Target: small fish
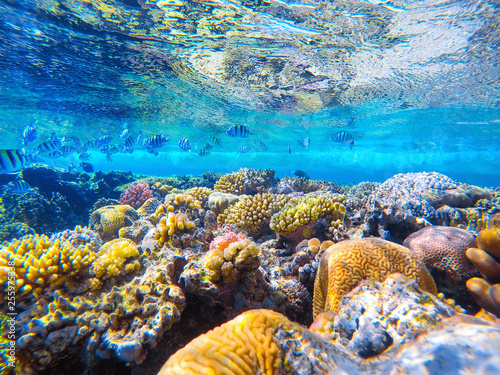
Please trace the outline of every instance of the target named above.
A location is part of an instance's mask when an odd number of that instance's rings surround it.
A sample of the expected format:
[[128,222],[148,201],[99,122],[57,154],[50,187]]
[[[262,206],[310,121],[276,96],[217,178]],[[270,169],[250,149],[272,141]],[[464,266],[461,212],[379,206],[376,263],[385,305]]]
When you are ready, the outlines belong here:
[[123,138],[123,143],[124,149],[133,149],[134,141],[135,140],[131,137],[133,136],[129,136],[124,139]]
[[129,130],[128,129],[124,129],[120,135],[120,139],[124,140],[129,137],[130,137],[129,132]]
[[206,149],[200,149],[202,150],[198,150],[197,152],[199,156],[210,156],[210,152]]
[[85,172],[91,173],[94,172],[94,168],[93,168],[92,164],[86,162],[82,162],[81,161],[80,166]]
[[268,151],[268,148],[266,144],[260,140],[254,140],[253,143],[254,148],[259,149],[262,151]]
[[310,139],[307,137],[301,140],[297,140],[297,141],[299,144],[301,146],[307,149],[309,147],[310,143]]
[[250,135],[251,131],[246,125],[242,125],[236,124],[238,125],[232,125],[225,133],[232,137],[240,137],[245,138],[249,133]]
[[119,148],[114,145],[106,145],[99,148],[99,150],[100,152],[108,155],[109,154],[114,154],[119,152]]
[[25,127],[20,138],[18,138],[19,143],[23,145],[27,145],[31,143],[36,140],[37,136],[37,132],[36,127],[33,126],[34,123],[32,122],[33,123]]
[[91,157],[91,155],[87,152],[86,151],[79,154],[79,160],[84,161],[89,160]]
[[353,136],[349,133],[345,131],[340,131],[333,135],[330,139],[331,140],[335,142],[344,144],[348,144],[350,149],[351,149],[351,151],[354,146],[354,141]]
[[205,144],[204,149],[209,151],[209,149],[210,151],[213,147],[214,146],[209,143],[206,143],[206,146]]
[[31,187],[25,180],[21,179],[17,179],[7,184],[7,185],[9,189],[15,193],[19,194],[23,194],[31,190]]
[[183,150],[189,152],[191,152],[191,147],[189,141],[185,138],[180,138],[178,142],[179,147]]
[[292,148],[288,147],[288,154],[291,154],[291,149]]
[[112,142],[113,138],[111,136],[107,135],[103,135],[95,140],[97,147],[100,147],[108,144]]
[[160,148],[165,142],[169,141],[170,137],[169,136],[165,136],[162,134],[158,135],[154,135],[150,137],[143,140],[143,144],[146,148],[148,150],[152,150]]
[[290,173],[295,176],[297,177],[301,177],[306,179],[310,179],[310,178],[306,172],[302,170],[298,170],[292,171],[291,169]]
[[36,148],[36,152],[43,156],[48,156],[46,155],[54,154],[54,152],[58,151],[61,146],[61,145],[60,141],[56,139],[50,138],[43,142]]
[[248,146],[244,146],[240,148],[238,152],[238,153],[242,154],[247,153],[249,152],[249,148]]
[[220,147],[221,145],[220,141],[215,135],[211,135],[210,138],[209,142],[214,146]]
[[64,145],[58,150],[60,151],[62,156],[65,157],[66,157],[76,152],[77,150],[74,146],[68,145]]
[[27,162],[27,158],[24,149],[5,149],[0,151],[0,173],[9,173],[21,170],[26,166]]

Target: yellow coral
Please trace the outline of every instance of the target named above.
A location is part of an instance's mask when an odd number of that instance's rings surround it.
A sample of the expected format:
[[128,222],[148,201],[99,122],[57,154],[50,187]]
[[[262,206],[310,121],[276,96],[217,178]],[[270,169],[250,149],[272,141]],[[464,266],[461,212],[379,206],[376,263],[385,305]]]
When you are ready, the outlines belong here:
[[436,286],[432,277],[422,261],[409,249],[400,245],[376,238],[365,238],[361,239],[342,241],[327,249],[320,261],[314,286],[313,312],[315,316],[326,310],[337,311],[342,297],[351,291],[364,279],[373,279],[382,281],[389,275],[395,273],[401,273],[417,281],[422,289],[431,293],[437,294]]
[[[0,256],[0,282],[4,287],[0,300],[4,299],[7,294],[10,279],[15,280],[14,291],[24,294],[32,293],[36,296],[40,295],[47,285],[56,285],[67,276],[76,275],[79,271],[88,267],[94,259],[95,255],[89,244],[76,246],[72,245],[70,241],[57,239],[53,241],[45,235],[28,235],[20,239],[16,239],[2,246]],[[13,270],[16,275],[11,275]]]
[[323,217],[333,221],[331,224],[332,228],[341,224],[345,214],[345,207],[339,202],[345,201],[345,196],[341,195],[333,199],[323,195],[313,195],[315,194],[293,199],[271,218],[270,225],[271,229],[282,235],[287,235],[297,230],[301,227],[310,223],[314,223],[318,218]]
[[90,217],[90,228],[98,232],[101,237],[104,241],[110,240],[118,237],[118,230],[123,227],[132,225],[135,220],[140,219],[137,213],[130,205],[112,205],[108,206],[105,206],[93,211]]
[[214,247],[204,256],[203,263],[212,282],[218,282],[222,276],[223,283],[230,283],[236,281],[241,274],[257,269],[260,265],[260,260],[258,256],[260,252],[255,243],[246,238],[238,241],[230,243],[227,247],[223,248]]
[[245,176],[242,171],[238,171],[233,173],[224,175],[215,183],[214,188],[214,192],[231,193],[237,195],[244,194],[244,188]]
[[97,254],[92,266],[92,270],[96,277],[100,279],[106,279],[136,270],[140,269],[140,264],[137,260],[124,264],[131,258],[139,256],[139,251],[135,243],[129,239],[115,239],[104,244]]
[[196,338],[169,358],[157,375],[187,375],[191,374],[244,375],[262,374],[267,375],[277,374],[282,367],[281,350],[275,335],[279,329],[302,330],[299,325],[289,321],[285,316],[276,312],[261,309],[248,311],[240,315],[234,319]]
[[188,191],[188,194],[194,197],[195,200],[203,203],[203,204],[207,202],[208,198],[213,192],[213,190],[209,188],[205,187],[194,187]]
[[223,214],[218,216],[218,224],[221,225],[225,224],[230,225],[235,225],[251,234],[256,234],[269,226],[270,219],[274,213],[285,205],[291,198],[283,194],[275,195],[268,193],[260,193],[251,197],[243,199],[237,203],[225,210]]
[[195,228],[196,226],[194,222],[188,219],[188,218],[185,214],[181,213],[174,214],[173,212],[169,212],[168,215],[162,216],[157,226],[157,233],[155,234],[155,238],[158,242],[159,246],[161,247],[167,242],[169,237],[173,236],[175,232],[182,232],[189,231]]

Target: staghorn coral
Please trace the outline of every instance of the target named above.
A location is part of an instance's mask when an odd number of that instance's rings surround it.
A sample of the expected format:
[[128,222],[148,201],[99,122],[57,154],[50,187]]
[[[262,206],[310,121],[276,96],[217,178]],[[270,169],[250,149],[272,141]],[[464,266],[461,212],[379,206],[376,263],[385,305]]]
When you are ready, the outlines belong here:
[[18,294],[18,303],[30,295],[37,297],[41,295],[46,287],[59,285],[68,278],[85,271],[95,258],[94,252],[91,245],[74,245],[69,241],[62,239],[51,240],[47,235],[29,235],[20,239],[16,239],[2,246],[0,250],[0,282],[3,287],[0,299],[3,303],[7,295],[8,279],[9,271],[14,267],[16,280],[15,285],[15,290]]
[[227,284],[238,280],[242,274],[251,272],[257,269],[260,264],[260,260],[258,256],[260,252],[255,243],[249,240],[245,235],[229,232],[224,235],[216,237],[211,243],[209,252],[204,255],[203,262],[207,274],[212,282],[218,282],[222,277],[222,281]]
[[242,374],[249,375],[258,373],[268,375],[277,374],[282,367],[281,350],[274,333],[280,329],[302,329],[296,324],[291,322],[281,314],[267,310],[251,310],[195,339],[189,344],[169,358],[157,375],[219,374],[219,375]]
[[477,244],[479,248],[469,248],[465,254],[483,276],[486,279],[478,278],[471,278],[466,282],[467,287],[479,305],[484,309],[500,317],[500,228],[488,228],[481,231],[477,238]]
[[193,221],[189,220],[185,213],[178,213],[168,212],[168,214],[161,217],[156,227],[157,231],[155,234],[155,238],[157,241],[159,246],[162,247],[174,233],[180,233],[193,230],[197,226]]
[[257,236],[269,229],[269,225],[272,215],[284,207],[291,197],[284,195],[273,195],[269,193],[259,193],[254,196],[249,197],[241,200],[224,211],[224,213],[218,216],[218,225],[233,225],[253,236]]
[[475,272],[474,268],[465,255],[467,249],[474,246],[475,242],[475,237],[473,233],[463,229],[451,227],[433,226],[423,228],[407,237],[404,242],[403,245],[413,250],[431,272],[435,271],[445,273],[450,280],[464,280],[470,278]]
[[94,230],[99,234],[103,241],[107,241],[118,237],[118,230],[123,227],[130,226],[134,221],[140,219],[137,213],[130,205],[113,205],[109,206],[105,206],[98,209],[91,213],[90,218],[90,223],[89,225],[90,229]]
[[282,235],[293,237],[298,234],[300,240],[311,235],[311,231],[308,226],[304,231],[304,227],[315,223],[320,218],[324,218],[330,222],[330,226],[329,230],[332,232],[341,225],[345,214],[345,207],[340,203],[345,200],[345,196],[341,195],[335,196],[328,196],[311,194],[301,197],[292,198],[280,211],[272,216],[270,223],[270,228],[278,233]]
[[152,191],[147,183],[143,182],[133,182],[120,196],[119,202],[123,205],[129,205],[135,209],[138,209],[146,200],[154,197],[153,191]]
[[314,294],[313,311],[315,316],[326,310],[337,311],[342,297],[350,291],[364,279],[371,279],[382,280],[392,273],[401,273],[417,281],[423,290],[436,294],[437,290],[433,279],[426,267],[414,253],[406,247],[377,238],[366,238],[362,239],[342,241],[327,248],[320,261],[314,286]]

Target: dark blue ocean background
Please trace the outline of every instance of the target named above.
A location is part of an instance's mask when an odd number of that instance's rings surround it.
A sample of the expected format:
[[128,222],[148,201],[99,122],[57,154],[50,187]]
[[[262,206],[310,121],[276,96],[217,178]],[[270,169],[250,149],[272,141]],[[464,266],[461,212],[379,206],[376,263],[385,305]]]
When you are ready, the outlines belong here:
[[[124,128],[134,137],[165,134],[171,138],[154,156],[137,143],[133,153],[119,152],[108,157],[97,149],[89,151],[94,170],[127,170],[146,175],[200,174],[208,170],[227,174],[243,167],[275,169],[277,178],[302,169],[312,178],[345,183],[383,181],[397,173],[436,171],[463,182],[485,186],[500,186],[499,10],[493,2],[483,1],[236,1],[212,0],[207,2],[134,0],[112,1],[4,1],[0,1],[0,137],[2,150],[22,147],[17,140],[25,126],[35,124],[39,137],[25,148],[30,152],[53,132],[68,143],[110,135],[118,146]],[[38,158],[37,162],[57,167],[79,166],[78,152],[64,157]],[[225,131],[234,124],[246,125],[252,133],[245,138],[230,138]],[[329,139],[341,130],[351,133],[355,141],[353,149]],[[202,149],[213,134],[222,145],[211,150],[211,156],[200,157],[193,148]],[[193,152],[184,152],[176,143],[181,136],[190,140]],[[298,141],[309,137],[310,147],[302,147]],[[247,145],[248,153],[238,152]]]

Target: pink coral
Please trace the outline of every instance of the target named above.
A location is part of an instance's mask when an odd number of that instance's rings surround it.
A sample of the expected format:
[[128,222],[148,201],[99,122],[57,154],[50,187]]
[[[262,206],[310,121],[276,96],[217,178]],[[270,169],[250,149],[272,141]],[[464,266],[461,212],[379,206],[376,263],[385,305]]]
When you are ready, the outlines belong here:
[[228,247],[230,243],[236,242],[247,238],[244,234],[240,233],[240,234],[230,231],[224,235],[218,236],[210,243],[210,249],[216,249],[220,251],[224,250]]
[[130,185],[130,187],[122,193],[119,200],[121,204],[127,204],[131,206],[136,209],[140,207],[147,199],[154,197],[153,191],[149,188],[148,184],[141,182],[135,182]]

